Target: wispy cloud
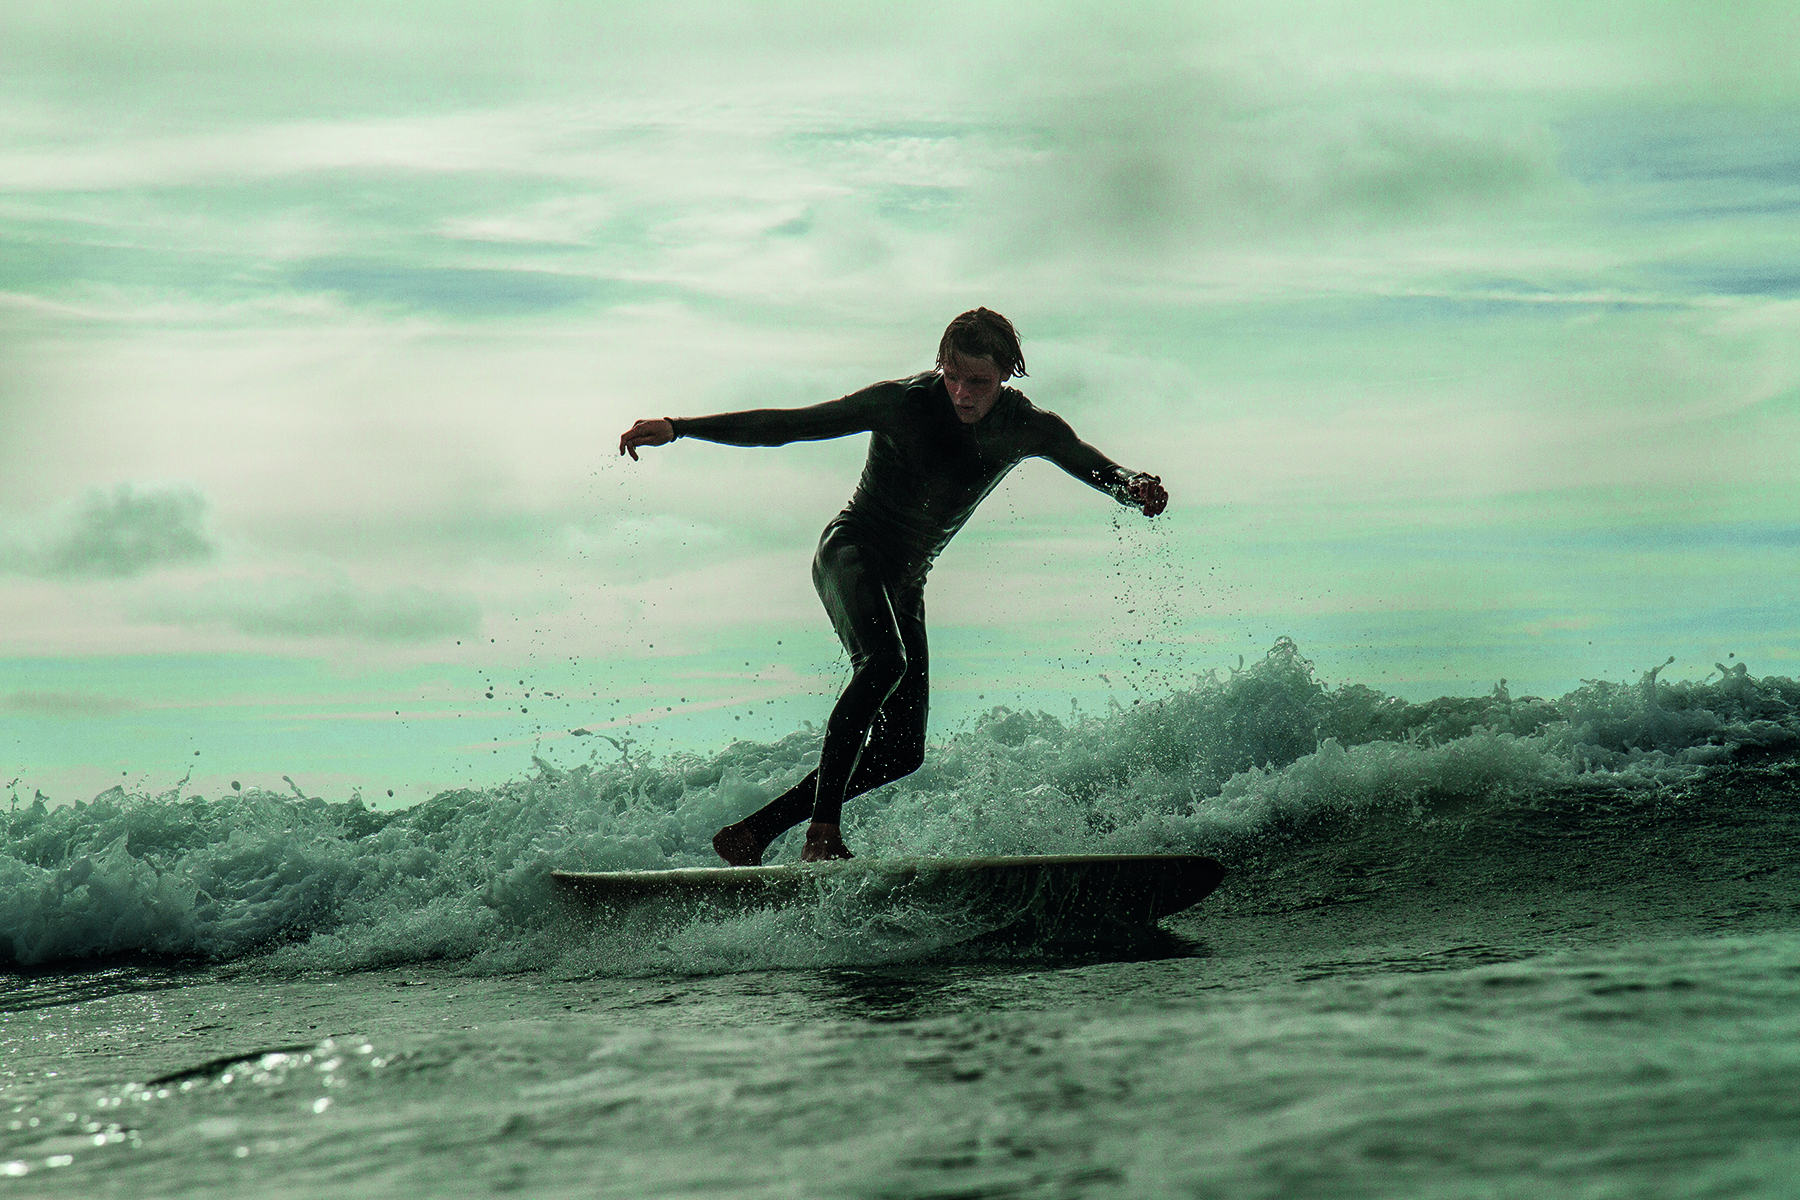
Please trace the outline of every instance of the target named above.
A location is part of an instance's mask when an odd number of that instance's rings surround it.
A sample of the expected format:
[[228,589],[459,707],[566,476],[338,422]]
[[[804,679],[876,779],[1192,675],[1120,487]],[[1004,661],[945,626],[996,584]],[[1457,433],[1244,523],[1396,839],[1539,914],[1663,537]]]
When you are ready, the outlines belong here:
[[74,719],[112,716],[141,707],[136,701],[93,693],[52,691],[20,690],[0,698],[0,711],[17,716],[41,718]]
[[183,626],[223,626],[254,637],[283,638],[343,638],[390,642],[416,642],[455,636],[472,636],[480,626],[479,604],[467,596],[409,585],[369,590],[344,581],[324,582],[293,578],[250,583],[216,582],[186,595],[159,597],[140,606],[140,615],[152,621]]
[[615,299],[638,298],[651,293],[647,288],[612,284],[579,275],[524,269],[476,269],[457,267],[418,267],[356,259],[321,259],[301,264],[288,274],[296,289],[335,292],[354,302],[426,309],[459,316],[499,316],[536,313],[567,307],[610,295]]
[[1006,155],[1006,167],[982,188],[993,193],[1010,258],[1029,247],[1038,255],[1079,249],[1113,254],[1132,247],[1188,257],[1199,245],[1267,240],[1299,230],[1413,223],[1510,207],[1550,190],[1556,179],[1554,144],[1529,113],[1499,111],[1455,96],[1323,93],[1297,96],[1229,74],[1174,71],[1155,81],[1132,80],[1080,94],[1051,98],[1034,116],[1035,132]]
[[197,490],[180,486],[141,489],[122,483],[109,491],[96,491],[31,528],[17,529],[0,541],[0,571],[50,578],[83,579],[125,578],[140,575],[163,566],[188,564],[211,558],[217,549],[205,527],[206,499]]

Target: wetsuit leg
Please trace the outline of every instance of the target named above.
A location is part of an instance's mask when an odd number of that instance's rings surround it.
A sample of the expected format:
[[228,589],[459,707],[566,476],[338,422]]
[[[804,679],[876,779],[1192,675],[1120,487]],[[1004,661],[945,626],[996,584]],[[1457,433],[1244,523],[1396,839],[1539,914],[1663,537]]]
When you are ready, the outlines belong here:
[[898,687],[890,695],[876,715],[859,760],[843,798],[847,799],[915,772],[923,761],[928,718],[929,670],[922,588],[890,589],[891,601],[907,657],[907,670]]
[[894,584],[886,581],[857,544],[841,530],[831,530],[822,541],[814,565],[815,586],[852,661],[853,675],[829,718],[819,766],[793,788],[745,820],[745,825],[765,844],[805,818],[838,824],[842,801],[913,772],[923,760],[928,711],[929,673],[922,584]]

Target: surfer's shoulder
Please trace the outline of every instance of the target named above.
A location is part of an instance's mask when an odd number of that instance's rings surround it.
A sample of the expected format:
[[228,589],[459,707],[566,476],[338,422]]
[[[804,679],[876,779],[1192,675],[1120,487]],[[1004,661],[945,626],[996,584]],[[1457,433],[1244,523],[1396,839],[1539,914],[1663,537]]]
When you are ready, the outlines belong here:
[[928,373],[923,376],[913,376],[875,382],[855,392],[844,398],[873,406],[890,407],[905,401],[916,392],[921,390],[921,379],[928,388],[932,376]]
[[886,429],[904,411],[911,379],[878,381],[834,401],[831,406],[849,415],[865,429],[877,430]]
[[939,388],[940,374],[934,369],[907,376],[878,386],[892,386],[899,394],[911,397],[922,397]]
[[935,392],[941,393],[941,385],[936,371],[927,371],[870,385],[861,395],[865,396],[869,405],[894,419],[910,421],[931,410]]
[[1016,389],[1003,388],[1002,401],[1006,405],[1010,420],[1031,442],[1046,445],[1060,442],[1075,436],[1072,428],[1067,421],[1054,412],[1037,406]]

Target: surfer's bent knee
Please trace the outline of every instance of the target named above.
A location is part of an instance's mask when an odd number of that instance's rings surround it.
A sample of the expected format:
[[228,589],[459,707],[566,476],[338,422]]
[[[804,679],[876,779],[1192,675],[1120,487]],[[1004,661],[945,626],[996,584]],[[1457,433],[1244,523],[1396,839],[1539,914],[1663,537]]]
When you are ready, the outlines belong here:
[[854,666],[854,675],[866,680],[880,692],[879,702],[883,702],[895,692],[904,679],[910,665],[903,645],[897,642],[891,645],[864,651],[857,656]]

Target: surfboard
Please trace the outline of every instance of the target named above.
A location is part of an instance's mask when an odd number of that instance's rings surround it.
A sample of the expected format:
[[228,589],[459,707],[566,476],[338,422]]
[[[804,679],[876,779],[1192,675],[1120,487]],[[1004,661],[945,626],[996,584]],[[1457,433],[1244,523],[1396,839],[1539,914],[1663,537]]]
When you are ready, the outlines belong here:
[[953,907],[991,920],[991,930],[1050,940],[1086,939],[1145,929],[1200,902],[1219,885],[1225,869],[1212,858],[1195,855],[1064,855],[961,858],[860,858],[830,862],[757,867],[682,868],[648,871],[588,872],[554,871],[551,878],[562,897],[577,905],[616,913],[657,902],[684,910],[706,906],[729,911],[803,903],[835,893],[877,906],[910,903]]

